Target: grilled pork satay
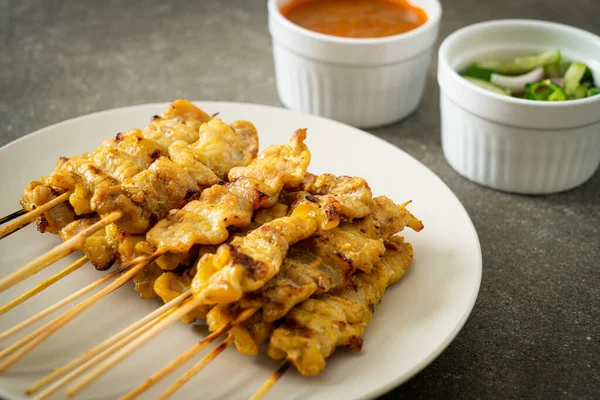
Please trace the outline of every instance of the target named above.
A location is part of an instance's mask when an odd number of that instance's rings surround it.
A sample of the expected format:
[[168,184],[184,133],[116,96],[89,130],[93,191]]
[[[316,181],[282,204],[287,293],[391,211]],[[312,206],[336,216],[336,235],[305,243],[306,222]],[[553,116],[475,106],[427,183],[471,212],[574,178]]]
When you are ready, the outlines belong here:
[[[235,319],[241,310],[253,307],[261,307],[260,312],[228,332],[240,352],[247,355],[255,355],[269,327],[273,328],[272,323],[286,315],[291,308],[314,295],[338,290],[346,286],[357,269],[365,271],[360,266],[368,265],[370,272],[373,265],[381,260],[385,251],[384,240],[403,229],[409,220],[416,219],[403,207],[399,207],[387,197],[381,196],[374,199],[369,216],[362,220],[344,223],[337,228],[327,231],[329,239],[323,240],[322,235],[317,235],[291,247],[279,273],[260,290],[246,295],[241,301],[233,305],[217,305],[206,315],[210,331],[214,331]],[[420,222],[412,227],[418,231],[423,226]]]
[[[239,199],[231,193],[244,193],[245,188],[251,186],[248,182],[249,177],[270,176],[274,187],[269,192],[276,198],[281,187],[290,183],[296,186],[301,181],[310,157],[303,144],[304,136],[295,135],[292,141],[292,146],[272,146],[263,152],[257,160],[247,167],[237,172],[238,182],[215,186],[208,189],[200,200],[173,214],[157,225],[148,235],[151,239],[155,233],[160,232],[163,236],[172,233],[179,236],[168,240],[175,240],[183,235],[194,238],[203,232],[194,232],[194,228],[206,230],[206,226],[213,222],[221,235],[208,241],[199,241],[204,244],[221,243],[229,233],[227,227],[234,224],[240,227],[246,227],[248,218],[236,219],[234,201],[242,203],[244,199]],[[141,235],[125,234],[111,224],[88,239],[83,249],[98,269],[105,269],[120,261],[119,242],[126,236],[129,243],[139,244],[137,254],[154,251],[147,243],[141,243]],[[161,269],[170,270],[181,264],[192,264],[194,253],[190,250],[195,243],[190,243],[185,252],[163,254],[156,262]],[[97,217],[75,220],[61,230],[61,237],[66,240],[97,221]],[[213,155],[207,159],[216,159],[216,155],[225,151],[224,143],[211,136],[205,137],[202,133],[200,138],[213,146],[207,152]],[[191,207],[195,210],[202,210],[209,220],[198,226],[198,215],[186,210]],[[266,195],[253,189],[245,191],[262,201],[267,199]],[[218,173],[223,173],[229,169],[228,163],[224,163]],[[222,137],[233,141],[240,139],[223,133]],[[250,129],[247,125],[239,122],[239,129]],[[158,270],[153,266],[143,273],[147,274],[152,270]],[[296,159],[292,158],[292,152],[296,152]],[[254,205],[248,211],[249,216],[253,210]],[[244,143],[247,148],[251,143]],[[163,233],[160,229],[167,229]]]
[[[210,245],[199,246],[198,251],[192,252],[187,254],[187,259],[180,264],[176,270],[172,271],[167,271],[156,263],[152,263],[134,278],[135,290],[139,292],[142,298],[147,299],[160,297],[166,303],[190,289],[191,282],[196,272],[195,262],[205,254],[214,253],[218,247]],[[248,230],[244,231],[235,232],[230,236],[230,240],[236,237],[241,237],[265,223],[287,215],[288,206],[277,202],[272,208],[258,210],[255,214],[252,222]],[[182,318],[182,322],[190,324],[199,318],[204,319],[210,307],[200,307]],[[123,256],[131,259],[133,248],[130,243]]]
[[[424,226],[403,206],[399,206],[385,196],[375,197],[369,209],[370,214],[366,218],[342,223],[337,228],[322,232],[293,246],[284,263],[282,271],[259,291],[251,294],[253,299],[262,298],[264,303],[263,312],[266,321],[273,322],[281,318],[295,305],[316,293],[328,292],[346,284],[356,271],[370,272],[374,264],[382,260],[385,249],[384,240],[401,231],[407,226],[416,231],[420,231]],[[240,302],[244,308],[251,304],[246,305],[244,299]]]
[[[205,305],[192,311],[204,313],[210,330],[215,334],[227,328],[228,337],[216,349],[222,349],[233,342],[240,353],[247,355],[256,355],[261,344],[268,340],[276,325],[273,321],[285,315],[290,308],[312,296],[318,296],[331,291],[338,292],[350,284],[353,274],[357,269],[355,265],[366,263],[371,266],[370,271],[376,270],[385,248],[382,243],[387,236],[400,230],[408,223],[418,230],[423,226],[419,223],[411,223],[417,220],[402,206],[397,206],[390,200],[383,196],[369,202],[369,216],[360,220],[354,220],[354,225],[361,225],[358,230],[346,229],[351,223],[344,223],[337,228],[329,230],[330,237],[340,239],[323,241],[309,239],[292,246],[278,274],[261,289],[252,293],[247,293],[242,301],[231,304],[217,304],[211,310]],[[132,398],[140,394],[159,381],[184,362],[194,356],[202,347],[201,343],[210,343],[210,336],[197,345],[183,354],[148,380],[135,389],[126,397]],[[186,374],[185,382],[211,359],[209,354]],[[331,252],[332,242],[339,243],[341,239],[352,241],[343,247],[343,253]],[[251,316],[237,324],[233,322],[249,312]],[[188,290],[187,286],[179,286],[177,294]],[[348,179],[336,179],[338,186],[341,182],[352,183]],[[278,219],[266,218],[263,222],[268,224]],[[351,197],[342,202],[347,206],[353,199]],[[296,197],[308,196],[306,193],[298,193]],[[344,191],[338,191],[339,196],[343,199]],[[360,242],[367,242],[359,247],[355,245]],[[361,248],[366,255],[355,250]],[[244,237],[250,237],[254,231]],[[367,195],[366,202],[371,199]],[[340,209],[344,208],[340,203]]]
[[[108,269],[116,262],[120,259],[119,249],[119,245],[124,235],[114,223],[109,225],[95,233],[85,240],[83,247],[81,249],[86,255],[97,270],[103,271]],[[67,240],[100,220],[99,216],[76,219],[62,228],[58,233],[63,241]]]
[[[244,293],[256,291],[277,274],[290,246],[319,232],[330,230],[339,225],[341,216],[338,210],[344,210],[347,214],[342,216],[350,219],[365,217],[369,212],[369,205],[372,201],[370,188],[362,178],[348,178],[343,180],[345,187],[352,188],[356,196],[348,196],[342,191],[324,195],[307,195],[293,203],[293,210],[289,216],[277,219],[263,225],[242,238],[236,238],[230,243],[220,246],[216,253],[203,256],[198,263],[198,271],[192,283],[192,291],[195,297],[207,304],[229,303],[239,301]],[[356,203],[367,203],[364,206]],[[362,187],[358,192],[356,187]]]
[[102,215],[126,209],[125,217],[117,222],[120,228],[130,233],[144,233],[158,220],[166,217],[169,211],[180,207],[199,196],[202,190],[223,180],[230,169],[237,166],[245,166],[255,157],[258,149],[256,128],[248,122],[238,121],[230,126],[217,119],[200,126],[198,140],[191,144],[180,141],[174,142],[168,149],[168,157],[160,157],[148,168],[116,185],[109,186],[105,185],[95,191],[91,203],[92,207]]
[[180,210],[171,211],[168,217],[156,224],[147,234],[147,240],[158,254],[170,253],[187,253],[192,246],[199,244],[221,244],[229,235],[228,227],[235,227],[245,229],[250,226],[254,211],[272,206],[278,199],[280,191],[285,187],[296,187],[301,183],[310,159],[310,154],[304,143],[306,133],[302,128],[294,133],[288,145],[276,145],[268,147],[245,167],[235,167],[229,173],[229,183],[215,185],[203,191],[199,200],[192,201]]
[[[60,229],[76,219],[77,217],[72,208],[68,203],[61,203],[39,217],[37,223],[39,232],[48,232],[57,235]],[[56,198],[60,194],[56,190],[44,183],[46,179],[44,177],[37,181],[33,181],[26,186],[23,197],[21,198],[20,202],[24,210],[30,211]],[[65,158],[59,158],[56,164],[57,170],[69,159]]]
[[[165,216],[170,209],[180,207],[198,195],[203,188],[218,182],[231,167],[246,164],[257,154],[257,133],[251,123],[239,121],[230,126],[219,120],[208,121],[209,117],[187,101],[176,101],[162,117],[155,117],[151,125],[143,130],[135,129],[118,134],[116,138],[107,141],[93,152],[69,159],[57,168],[54,173],[44,180],[51,188],[72,193],[69,200],[77,215],[95,212],[105,215],[113,211],[121,211],[124,215],[117,223],[122,230],[132,233],[143,233],[157,220]],[[215,168],[214,172],[205,162]]]
[[[141,242],[139,235],[134,235],[129,241],[135,240],[137,254],[151,253],[156,250],[150,245],[159,241],[160,249],[166,248],[177,251],[164,254],[155,261],[162,269],[169,270],[175,268],[186,259],[190,259],[190,251],[196,244],[220,244],[229,236],[228,227],[248,228],[251,223],[252,213],[257,207],[270,205],[273,198],[277,199],[280,190],[287,185],[297,185],[301,182],[309,162],[310,156],[303,143],[305,136],[303,130],[294,134],[289,145],[269,147],[246,167],[234,168],[231,175],[238,179],[234,182],[215,185],[205,190],[198,201],[193,201],[180,210],[174,211],[147,233],[148,242]],[[119,251],[108,233],[114,234],[114,226],[110,225],[105,229],[95,234],[92,241],[98,251],[91,251],[91,246],[86,247],[86,252],[98,268],[105,269],[118,260]],[[61,230],[63,238],[67,238],[95,222],[94,218],[84,222],[77,220]],[[222,152],[217,140],[210,139],[215,147],[211,150],[216,153]],[[269,186],[260,184],[263,177]],[[107,265],[106,260],[112,260]]]
[[[227,226],[248,227],[249,221],[252,211],[259,206],[267,206],[278,196],[280,189],[289,184],[298,186],[304,176],[310,157],[303,143],[304,132],[294,134],[290,146],[272,146],[265,150],[257,160],[247,167],[234,172],[237,182],[210,187],[199,201],[195,201],[160,222],[148,235],[149,243],[155,242],[162,236],[179,251],[162,255],[156,262],[162,269],[171,270],[190,258],[190,250],[195,243],[207,244],[224,242],[229,233]],[[220,122],[214,120],[201,126],[200,130],[208,133],[201,133],[199,141],[205,143],[206,151],[198,152],[196,157],[204,156],[207,164],[218,159],[218,154],[226,153],[227,141],[241,141],[243,148],[252,148],[251,133],[241,137],[232,135],[230,129]],[[111,224],[94,235],[83,248],[98,269],[106,269],[115,262],[119,262],[118,240],[113,239],[115,235],[125,236]],[[61,229],[61,237],[65,240],[96,222],[98,217],[76,220]],[[230,168],[232,162],[224,162],[214,167],[218,174],[225,174]],[[232,125],[241,131],[252,131],[254,127],[243,122],[237,122]],[[151,252],[155,250],[147,243],[141,243],[137,253]],[[140,235],[127,234],[129,243],[135,240],[136,245],[141,242]],[[210,223],[216,225],[209,234],[214,234],[209,240],[205,240]],[[259,183],[263,177],[268,184],[263,185]],[[193,169],[193,162],[188,162],[188,169]],[[237,162],[244,163],[248,160],[238,158]],[[218,140],[214,135],[220,135],[222,140]],[[179,246],[179,239],[186,244]],[[241,155],[249,159],[247,152]],[[216,133],[215,126],[222,130]]]
[[[62,157],[58,160],[56,167],[52,174],[31,183],[26,187],[21,202],[25,210],[29,211],[44,204],[61,193],[75,187],[71,200],[71,208],[65,204],[52,209],[62,208],[61,218],[57,218],[54,212],[45,213],[38,227],[42,232],[56,233],[69,222],[76,218],[76,214],[84,214],[91,211],[90,203],[91,195],[85,188],[94,175],[88,171],[88,176],[84,176],[75,181],[77,174],[68,171],[75,169],[77,164],[82,164],[85,160],[94,159],[104,164],[114,172],[121,177],[127,176],[154,161],[160,154],[161,149],[166,148],[175,140],[185,140],[191,144],[197,137],[200,124],[211,120],[208,115],[185,100],[178,100],[171,104],[166,112],[160,116],[155,116],[150,126],[141,131],[137,128],[126,133],[119,133],[116,139],[108,141],[95,152],[89,153],[69,159]],[[65,214],[70,214],[68,218],[64,218]]]
[[[233,124],[234,130],[219,120],[214,120],[200,126],[200,134],[196,143],[190,146],[181,140],[175,141],[169,149],[175,161],[181,163],[189,174],[182,173],[181,169],[175,168],[169,159],[162,157],[152,164],[149,169],[137,173],[133,178],[142,182],[145,178],[149,181],[134,189],[127,187],[130,197],[137,199],[143,197],[146,204],[156,212],[156,218],[167,210],[186,197],[203,188],[202,183],[208,184],[220,181],[222,175],[234,166],[247,164],[255,154],[257,143],[256,131],[250,123],[239,121]],[[96,267],[101,270],[107,269],[114,263],[119,261],[115,235],[122,235],[121,229],[112,224],[93,235],[83,249]],[[100,219],[96,216],[73,220],[73,214],[65,203],[46,214],[55,215],[64,208],[69,218],[62,219],[66,224],[53,223],[55,228],[61,228],[58,233],[66,240]],[[131,205],[128,198],[122,194],[123,186],[110,186],[103,189],[96,187],[96,195],[109,192],[117,195],[105,208],[119,207],[123,210]],[[173,268],[183,261],[174,257],[163,257],[157,262],[165,269]],[[184,180],[191,184],[191,175],[199,186],[184,193],[185,185],[179,185],[177,179]],[[105,164],[115,165],[114,169],[121,172],[127,168],[118,169],[119,164],[107,155],[99,159]],[[127,135],[115,140],[122,141],[135,136]],[[206,163],[212,168],[216,168],[214,172],[202,162]],[[160,124],[171,120],[161,119]],[[186,157],[182,156],[182,152],[187,152]],[[39,187],[49,189],[44,184]],[[107,145],[102,149],[111,149]],[[158,181],[154,178],[160,175]]]
[[392,237],[386,244],[387,249],[381,262],[376,263],[369,273],[360,271],[353,276],[350,283],[337,292],[318,295],[303,302],[295,307],[285,316],[283,324],[274,330],[270,338],[268,352],[271,357],[277,359],[288,357],[296,367],[300,373],[306,376],[314,376],[325,368],[325,361],[334,351],[337,346],[347,346],[357,351],[361,350],[365,328],[372,318],[375,305],[379,304],[387,287],[401,278],[410,266],[413,256],[412,246],[399,237]]

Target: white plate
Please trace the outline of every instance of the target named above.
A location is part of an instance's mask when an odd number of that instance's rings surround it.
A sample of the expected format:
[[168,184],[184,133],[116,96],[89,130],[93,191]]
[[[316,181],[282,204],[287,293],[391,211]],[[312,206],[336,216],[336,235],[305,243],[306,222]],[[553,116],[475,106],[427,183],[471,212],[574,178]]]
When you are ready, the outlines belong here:
[[[352,127],[321,118],[272,107],[235,103],[195,102],[209,113],[218,112],[223,120],[248,119],[258,127],[262,149],[272,143],[285,143],[295,128],[308,127],[308,145],[312,153],[311,171],[361,176],[367,179],[375,194],[386,194],[397,202],[413,199],[410,210],[424,222],[425,228],[421,233],[406,231],[406,239],[414,245],[415,257],[412,268],[403,279],[388,290],[366,333],[362,353],[340,349],[329,359],[327,367],[318,377],[306,378],[290,370],[272,389],[266,399],[356,399],[373,398],[404,382],[422,369],[441,353],[459,331],[470,313],[478,293],[482,269],[481,252],[476,232],[463,206],[447,186],[433,173],[417,161],[392,145]],[[1,188],[0,216],[15,211],[24,186],[30,181],[50,172],[59,156],[70,156],[94,149],[105,139],[123,130],[145,126],[151,116],[165,110],[167,103],[130,107],[102,112],[70,120],[38,131],[0,149]],[[0,376],[1,395],[8,398],[19,398],[28,384],[156,308],[159,302],[141,300],[131,287],[125,287],[112,294],[53,336],[42,345]],[[115,399],[149,376],[205,335],[205,329],[176,324],[146,345],[118,367],[84,391],[79,398]],[[176,394],[175,398],[230,399],[247,399],[279,364],[265,356],[245,357],[230,348]],[[55,236],[37,234],[34,225],[0,241],[0,273],[3,277],[61,241]],[[0,317],[0,329],[4,330],[103,274],[88,265],[16,309]],[[77,258],[73,255],[0,296],[3,303]],[[147,394],[146,398],[154,398],[186,369],[182,368]]]

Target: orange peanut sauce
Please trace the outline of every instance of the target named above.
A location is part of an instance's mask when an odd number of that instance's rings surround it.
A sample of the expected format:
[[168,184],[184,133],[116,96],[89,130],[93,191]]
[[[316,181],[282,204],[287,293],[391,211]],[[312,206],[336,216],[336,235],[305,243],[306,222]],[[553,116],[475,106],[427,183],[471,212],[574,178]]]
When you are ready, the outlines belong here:
[[403,33],[414,29],[426,22],[427,18],[425,11],[410,4],[405,0],[293,0],[280,9],[282,15],[292,22],[309,30],[329,35],[354,38],[373,38],[389,36]]

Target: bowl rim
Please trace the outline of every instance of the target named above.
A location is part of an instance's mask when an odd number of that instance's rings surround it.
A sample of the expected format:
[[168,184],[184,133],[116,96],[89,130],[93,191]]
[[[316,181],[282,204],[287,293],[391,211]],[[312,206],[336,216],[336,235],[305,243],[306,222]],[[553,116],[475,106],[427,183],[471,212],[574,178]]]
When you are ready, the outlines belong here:
[[[276,19],[278,23],[282,24],[287,28],[301,35],[307,36],[312,39],[326,42],[334,44],[353,45],[366,46],[384,44],[404,40],[408,40],[417,35],[438,25],[442,15],[442,7],[439,0],[421,0],[431,2],[433,9],[432,13],[426,12],[427,16],[427,21],[416,28],[409,31],[394,35],[374,38],[352,38],[330,35],[312,31],[292,22],[283,15],[280,9],[277,5],[278,0],[268,0],[268,11],[270,15]],[[410,0],[405,1],[416,7],[424,8],[416,5]]]
[[511,104],[534,107],[549,108],[562,108],[594,103],[600,103],[600,95],[579,99],[575,99],[564,101],[535,101],[508,96],[501,95],[481,88],[465,79],[449,64],[447,55],[449,47],[459,40],[463,38],[474,34],[481,30],[492,28],[500,28],[520,26],[525,26],[537,28],[544,28],[571,33],[583,36],[600,42],[600,36],[594,34],[588,31],[568,25],[549,21],[529,19],[500,19],[480,22],[465,26],[455,31],[446,37],[442,42],[439,48],[438,55],[438,68],[443,68],[450,71],[449,78],[453,80],[466,90],[474,91],[484,96]]

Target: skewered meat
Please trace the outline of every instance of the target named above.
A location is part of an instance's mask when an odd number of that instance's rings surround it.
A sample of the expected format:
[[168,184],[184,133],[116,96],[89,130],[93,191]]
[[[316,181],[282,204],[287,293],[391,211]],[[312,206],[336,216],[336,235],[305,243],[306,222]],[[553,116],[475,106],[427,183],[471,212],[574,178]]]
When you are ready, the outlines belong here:
[[289,356],[300,373],[307,376],[314,376],[325,368],[325,359],[331,355],[337,346],[347,346],[357,351],[361,350],[365,329],[372,317],[375,305],[379,304],[386,288],[403,276],[412,262],[413,254],[412,246],[399,237],[395,237],[386,243],[387,249],[381,262],[377,263],[370,273],[359,272],[351,278],[351,283],[336,293],[318,295],[305,301],[292,309],[286,316],[282,325],[275,329],[270,338],[268,352],[271,357],[279,359]]
[[[145,274],[139,278],[145,286],[135,287],[141,293],[142,297],[146,296],[150,297],[150,291],[154,298],[158,296],[163,299],[165,303],[179,295],[190,289],[192,279],[196,272],[196,267],[185,268],[178,273],[173,273],[161,271],[157,264],[152,263],[148,268],[153,273]],[[265,223],[286,215],[287,213],[287,206],[279,203],[270,208],[260,210],[256,212],[249,230],[237,232],[228,239],[232,240],[236,237],[242,237],[246,235],[254,229]],[[211,306],[204,306],[186,315],[181,321],[185,323],[191,323],[197,318],[204,319],[207,312]],[[199,246],[198,252],[193,254],[194,260],[199,260],[206,254],[213,254],[218,247],[209,245]],[[170,254],[176,256],[188,256],[183,254]],[[188,260],[188,265],[192,265],[193,261]],[[146,284],[152,281],[152,286]]]
[[159,253],[187,253],[194,244],[220,244],[229,236],[228,227],[246,228],[250,225],[253,212],[259,208],[273,205],[284,186],[296,187],[303,178],[310,159],[310,154],[304,144],[305,130],[297,130],[287,145],[270,146],[246,166],[233,168],[229,173],[230,183],[215,185],[203,191],[199,200],[188,203],[183,209],[171,211],[168,217],[158,223],[147,234],[147,241],[154,246]]
[[[208,313],[207,320],[210,330],[214,331],[233,320],[243,310],[250,308],[262,308],[259,312],[254,314],[252,322],[248,321],[227,332],[233,338],[237,348],[242,354],[255,355],[262,341],[252,342],[254,325],[259,319],[262,325],[259,331],[263,331],[275,321],[285,316],[291,308],[316,294],[337,291],[348,285],[359,264],[366,261],[370,265],[380,262],[385,251],[384,240],[405,227],[396,223],[399,215],[411,214],[402,206],[398,207],[384,195],[373,200],[367,223],[356,220],[353,224],[345,223],[339,227],[325,232],[334,236],[339,234],[348,241],[348,248],[355,248],[357,243],[370,243],[373,249],[365,254],[352,251],[348,252],[342,257],[333,249],[328,241],[319,240],[323,233],[303,241],[291,247],[279,273],[260,290],[252,293],[247,293],[241,301],[232,305],[219,304]],[[349,233],[343,229],[359,224],[364,228],[369,223],[374,229]]]
[[[70,158],[56,168],[49,177],[43,178],[39,182],[58,192],[71,191],[70,202],[77,216],[94,212],[104,215],[114,211],[121,211],[125,216],[116,222],[120,229],[132,233],[145,233],[156,221],[165,216],[170,209],[182,207],[187,202],[197,197],[203,188],[219,182],[233,166],[247,165],[256,154],[258,147],[257,131],[252,124],[246,121],[239,121],[230,126],[219,120],[213,120],[186,100],[178,100],[170,106],[169,110],[161,117],[156,116],[148,127],[143,130],[135,129],[117,135],[114,139],[108,140],[93,152]],[[26,192],[23,202],[26,207],[31,203]]]
[[[83,250],[97,270],[103,271],[109,269],[113,264],[119,260],[119,246],[120,232],[115,224],[109,224],[104,228],[95,233],[86,240],[81,250]],[[64,242],[98,221],[100,217],[91,217],[78,219],[68,224],[59,231],[59,235]]]
[[[38,224],[38,229],[41,233],[48,232],[56,235],[62,227],[75,220],[76,216],[72,209],[69,205],[63,203],[58,205],[42,215],[39,219]],[[49,186],[45,185],[38,181],[32,181],[25,189],[25,193],[21,199],[21,204],[24,210],[30,211],[56,198],[59,194]]]
[[[372,200],[370,196],[360,198],[368,204],[364,207],[348,207],[339,201],[357,202],[356,198],[340,190],[334,193],[335,187],[330,194],[313,196],[309,195],[295,201],[290,216],[277,219],[263,225],[246,236],[221,246],[214,255],[206,255],[198,262],[198,272],[192,284],[192,290],[195,296],[201,296],[207,304],[228,303],[240,300],[243,294],[260,289],[269,280],[277,274],[290,245],[312,236],[317,230],[324,231],[335,228],[340,222],[339,210],[346,210],[348,218],[361,218],[367,215]],[[346,179],[343,186],[355,192],[359,185],[368,186],[362,178],[352,178],[356,182],[350,185]]]
[[[167,215],[168,211],[178,208],[198,197],[202,189],[215,184],[225,178],[228,171],[233,167],[247,165],[256,154],[258,147],[256,130],[252,124],[246,121],[236,121],[231,127],[220,120],[216,119],[200,126],[199,137],[195,143],[189,144],[179,140],[170,145],[168,153],[172,158],[160,157],[147,169],[124,181],[119,185],[105,186],[96,191],[92,200],[92,207],[102,214],[107,214],[113,211],[126,209],[126,219],[119,223],[122,229],[134,232],[145,232],[153,223]],[[131,221],[126,220],[131,215]]]

